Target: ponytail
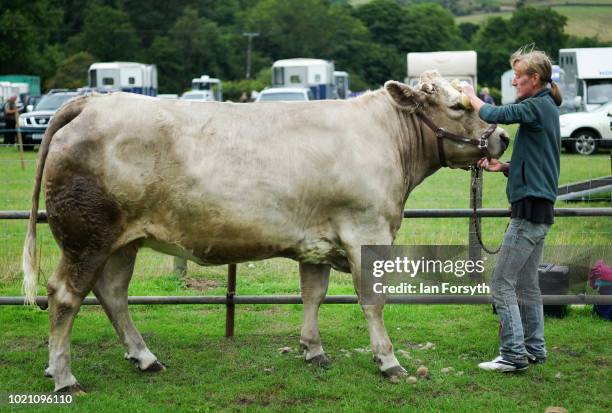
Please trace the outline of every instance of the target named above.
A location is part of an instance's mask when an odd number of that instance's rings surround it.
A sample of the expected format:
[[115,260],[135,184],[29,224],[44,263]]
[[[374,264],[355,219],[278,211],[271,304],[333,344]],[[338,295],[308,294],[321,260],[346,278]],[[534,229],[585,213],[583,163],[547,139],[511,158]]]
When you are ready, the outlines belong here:
[[551,94],[555,103],[557,106],[561,106],[562,100],[563,100],[561,91],[559,85],[553,81],[551,81],[550,84],[550,88]]

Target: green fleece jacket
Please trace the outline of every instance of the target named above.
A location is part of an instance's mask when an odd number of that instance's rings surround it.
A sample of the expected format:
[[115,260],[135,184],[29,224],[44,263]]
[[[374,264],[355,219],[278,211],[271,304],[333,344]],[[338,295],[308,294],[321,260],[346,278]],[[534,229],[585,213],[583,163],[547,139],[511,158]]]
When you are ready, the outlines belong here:
[[515,137],[506,191],[509,203],[513,203],[527,197],[543,198],[556,202],[560,165],[560,157],[561,139],[560,134],[559,111],[548,89],[543,89],[531,97],[523,100],[519,103],[500,106],[483,105],[479,112],[480,118],[489,123],[511,124],[516,123],[520,124]]

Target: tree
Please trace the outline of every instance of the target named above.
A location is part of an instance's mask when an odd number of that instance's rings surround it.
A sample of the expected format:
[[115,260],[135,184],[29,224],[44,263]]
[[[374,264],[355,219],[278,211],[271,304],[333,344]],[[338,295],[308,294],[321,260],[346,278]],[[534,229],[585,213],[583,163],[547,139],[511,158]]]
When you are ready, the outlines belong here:
[[129,17],[123,10],[96,3],[93,3],[86,9],[82,32],[69,38],[67,46],[70,53],[85,51],[103,61],[117,61],[121,60],[134,61],[140,60],[140,42],[135,30],[130,21]]
[[464,23],[460,23],[458,27],[460,35],[467,43],[471,42],[474,35],[478,30],[479,29],[479,25],[469,22],[462,22]]
[[64,59],[58,66],[58,68],[54,76],[45,83],[46,89],[57,88],[77,88],[87,85],[87,75],[89,66],[95,62],[96,58],[87,52],[79,52]]
[[52,33],[56,31],[62,21],[62,10],[55,8],[46,0],[40,0],[35,2],[13,2],[3,1],[0,10],[0,56],[0,73],[32,74],[39,75],[44,78],[53,74],[57,63],[62,58],[60,48],[51,41]]
[[535,8],[526,6],[515,11],[509,21],[498,17],[487,20],[481,27],[474,37],[473,45],[478,53],[478,75],[481,83],[499,88],[501,75],[509,68],[509,59],[512,53],[523,46],[533,44],[534,48],[545,51],[553,59],[557,58],[559,49],[564,47],[567,41],[567,37],[563,31],[567,18],[550,8]]
[[228,42],[228,38],[224,36],[217,24],[207,19],[200,17],[196,9],[187,7],[172,27],[167,36],[160,36],[156,37],[147,56],[149,60],[157,64],[159,72],[160,91],[175,93],[179,93],[190,86],[192,78],[207,74],[213,77],[224,78],[224,68],[232,52]]

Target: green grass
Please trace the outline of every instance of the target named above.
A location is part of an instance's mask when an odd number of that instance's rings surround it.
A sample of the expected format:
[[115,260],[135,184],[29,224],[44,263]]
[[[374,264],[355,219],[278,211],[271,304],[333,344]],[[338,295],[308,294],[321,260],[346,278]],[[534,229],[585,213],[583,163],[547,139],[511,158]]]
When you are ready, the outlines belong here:
[[[567,319],[546,321],[549,361],[520,375],[495,375],[478,371],[476,364],[497,354],[497,321],[488,306],[431,305],[386,306],[385,323],[396,349],[405,350],[410,358],[398,356],[412,375],[421,363],[429,367],[432,379],[412,384],[391,385],[380,377],[370,355],[354,351],[369,344],[365,320],[357,305],[326,305],[321,308],[320,323],[324,346],[335,362],[330,370],[320,370],[304,364],[297,352],[302,307],[298,305],[254,305],[237,307],[235,340],[223,338],[225,312],[223,306],[131,306],[132,316],[150,348],[170,368],[164,373],[156,375],[141,374],[122,358],[124,350],[102,310],[96,306],[83,307],[75,323],[72,342],[73,372],[90,393],[78,398],[75,411],[329,411],[475,411],[542,412],[546,406],[560,405],[572,412],[610,412],[609,391],[610,361],[609,341],[612,331],[610,324],[590,316],[590,307],[574,307]],[[41,375],[46,361],[47,313],[33,308],[0,306],[0,392],[44,392],[52,390],[52,382]],[[226,267],[199,267],[190,263],[187,280],[172,274],[171,258],[144,249],[139,256],[130,295],[224,295],[226,284]],[[276,259],[238,266],[238,294],[299,294],[296,262]],[[469,175],[462,171],[442,170],[426,180],[410,197],[406,208],[461,208],[469,206]],[[22,172],[15,150],[0,147],[0,210],[24,210],[29,209],[35,154],[26,154],[26,169]],[[467,222],[463,219],[405,219],[397,244],[467,244]],[[548,238],[547,245],[610,245],[612,218],[558,219]],[[0,295],[19,295],[20,281],[19,258],[26,226],[25,221],[0,221]],[[603,153],[590,157],[562,154],[561,184],[610,174],[610,155]],[[484,207],[506,207],[504,177],[487,173],[484,186]],[[56,264],[58,251],[46,224],[38,225],[43,275],[48,276]],[[498,245],[507,219],[484,219],[485,242]],[[332,272],[329,294],[351,294],[353,289],[350,275]],[[414,350],[414,343],[434,342],[435,350]],[[288,345],[294,352],[281,356],[276,349]],[[610,206],[608,202],[571,206]],[[451,366],[456,371],[445,375],[440,369]],[[187,287],[198,284],[202,290]]]
[[[565,33],[571,35],[583,37],[587,37],[598,36],[600,40],[608,41],[612,40],[612,27],[610,24],[612,13],[612,2],[604,3],[602,1],[602,6],[576,6],[554,5],[553,9],[568,18],[565,28]],[[479,24],[492,17],[502,17],[507,19],[511,17],[512,12],[509,11],[505,12],[499,12],[478,14],[456,17],[456,23],[469,22]]]

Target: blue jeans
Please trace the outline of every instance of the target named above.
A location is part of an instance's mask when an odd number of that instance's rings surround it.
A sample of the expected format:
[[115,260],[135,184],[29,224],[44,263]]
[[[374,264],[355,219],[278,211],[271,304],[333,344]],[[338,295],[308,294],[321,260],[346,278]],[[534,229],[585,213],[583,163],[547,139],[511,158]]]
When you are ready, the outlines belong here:
[[501,251],[494,270],[491,282],[491,290],[496,309],[501,321],[500,344],[500,353],[506,360],[522,363],[527,363],[527,351],[541,360],[546,358],[543,309],[539,284],[538,267],[542,254],[545,237],[551,226],[547,224],[539,224],[523,219],[513,218],[510,222],[509,226],[504,236]]

